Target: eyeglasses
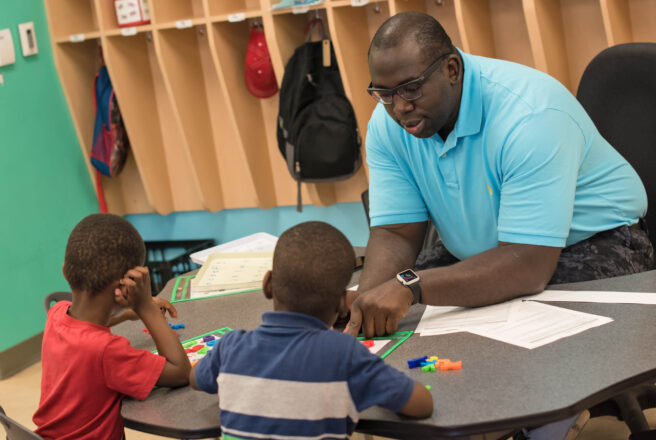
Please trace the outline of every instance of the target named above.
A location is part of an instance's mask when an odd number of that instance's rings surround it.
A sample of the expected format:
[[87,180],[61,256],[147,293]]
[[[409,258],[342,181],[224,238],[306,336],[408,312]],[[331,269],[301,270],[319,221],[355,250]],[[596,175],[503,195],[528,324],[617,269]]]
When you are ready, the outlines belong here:
[[399,85],[391,89],[377,88],[373,87],[371,81],[366,91],[377,101],[386,105],[392,104],[394,95],[397,94],[406,101],[413,101],[422,97],[422,93],[421,89],[425,80],[437,69],[444,58],[453,53],[451,52],[443,54],[439,57],[423,72],[421,76],[417,78]]

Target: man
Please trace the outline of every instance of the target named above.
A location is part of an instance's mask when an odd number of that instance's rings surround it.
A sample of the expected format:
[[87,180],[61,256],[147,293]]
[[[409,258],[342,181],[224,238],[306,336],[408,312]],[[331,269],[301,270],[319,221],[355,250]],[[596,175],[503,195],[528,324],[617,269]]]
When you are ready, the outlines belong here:
[[[436,305],[482,306],[541,291],[549,283],[601,278],[652,269],[654,262],[653,250],[641,220],[647,209],[646,191],[635,171],[600,135],[582,107],[562,85],[548,75],[518,64],[464,54],[455,48],[439,23],[428,15],[410,11],[391,17],[377,30],[369,50],[370,87],[368,91],[379,103],[372,115],[367,132],[367,159],[369,164],[371,233],[357,297],[352,304],[347,331],[355,335],[362,329],[366,337],[393,332],[414,302]],[[412,272],[423,241],[429,215],[435,225],[445,249],[436,249],[438,255],[447,254],[456,264]]]

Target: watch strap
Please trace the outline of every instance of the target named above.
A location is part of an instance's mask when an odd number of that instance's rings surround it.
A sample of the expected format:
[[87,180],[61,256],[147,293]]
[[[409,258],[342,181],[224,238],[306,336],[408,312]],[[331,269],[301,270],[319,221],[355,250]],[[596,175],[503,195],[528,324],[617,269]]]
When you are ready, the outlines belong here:
[[409,287],[413,294],[413,298],[412,305],[419,303],[421,299],[421,289],[420,284],[417,282],[406,286]]

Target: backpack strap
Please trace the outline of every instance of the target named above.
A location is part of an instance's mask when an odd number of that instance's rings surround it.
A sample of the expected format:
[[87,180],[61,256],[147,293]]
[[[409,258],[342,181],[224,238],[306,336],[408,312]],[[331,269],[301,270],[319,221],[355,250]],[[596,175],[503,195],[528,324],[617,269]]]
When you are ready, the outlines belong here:
[[310,42],[312,39],[312,35],[315,25],[319,25],[321,32],[321,40],[328,40],[328,37],[326,33],[325,28],[321,19],[322,18],[316,18],[309,21],[306,25],[306,42]]
[[100,213],[108,213],[108,211],[103,189],[102,186],[101,175],[100,171],[96,169],[96,189],[99,207]]

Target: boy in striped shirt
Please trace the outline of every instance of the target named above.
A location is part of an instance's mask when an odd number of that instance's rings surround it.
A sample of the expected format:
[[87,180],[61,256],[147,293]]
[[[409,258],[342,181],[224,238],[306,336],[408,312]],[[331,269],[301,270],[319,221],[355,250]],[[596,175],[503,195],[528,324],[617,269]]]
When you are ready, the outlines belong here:
[[237,330],[223,336],[209,354],[190,371],[190,382],[193,387],[209,393],[219,393],[223,439],[344,439],[350,437],[358,421],[359,412],[375,404],[412,417],[429,417],[433,410],[432,396],[424,387],[390,366],[351,336],[330,329],[345,301],[345,291],[355,264],[354,252],[346,237],[334,227],[322,222],[305,222],[289,229],[279,239],[273,256],[273,269],[264,277],[263,290],[266,297],[273,300],[274,311],[263,313],[261,326],[252,331]]

